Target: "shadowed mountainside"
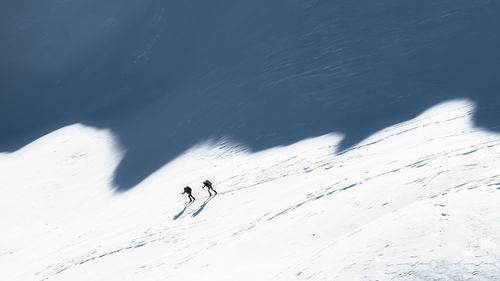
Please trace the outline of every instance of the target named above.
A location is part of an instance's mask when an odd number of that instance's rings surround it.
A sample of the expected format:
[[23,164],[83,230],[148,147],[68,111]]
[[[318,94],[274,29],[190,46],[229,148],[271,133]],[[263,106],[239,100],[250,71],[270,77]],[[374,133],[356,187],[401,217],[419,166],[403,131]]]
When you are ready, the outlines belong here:
[[498,24],[499,2],[483,0],[442,0],[429,2],[388,0],[376,1],[297,1],[266,0],[246,1],[223,0],[155,1],[110,0],[71,1],[43,0],[0,2],[0,34],[4,42],[0,46],[0,151],[12,151],[59,127],[77,122],[96,127],[110,128],[116,133],[127,152],[115,175],[117,189],[123,191],[131,188],[157,169],[193,145],[206,139],[228,136],[256,150],[292,143],[302,139],[335,131],[345,134],[342,149],[348,148],[378,130],[413,117],[436,103],[453,98],[469,98],[477,104],[476,125],[498,132],[500,123],[499,99],[500,29]]

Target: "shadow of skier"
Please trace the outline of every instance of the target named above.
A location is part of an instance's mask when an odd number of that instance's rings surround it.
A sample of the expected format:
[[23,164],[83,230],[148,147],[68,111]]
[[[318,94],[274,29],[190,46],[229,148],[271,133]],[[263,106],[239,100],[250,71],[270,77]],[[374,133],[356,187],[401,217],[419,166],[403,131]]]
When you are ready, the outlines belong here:
[[179,217],[183,215],[186,210],[192,203],[193,202],[189,203],[186,205],[184,207],[178,214],[173,217],[173,220],[177,220]]
[[208,203],[210,201],[215,197],[215,195],[210,197],[200,206],[200,207],[197,211],[192,214],[192,217],[196,217],[200,212],[202,212],[205,207]]

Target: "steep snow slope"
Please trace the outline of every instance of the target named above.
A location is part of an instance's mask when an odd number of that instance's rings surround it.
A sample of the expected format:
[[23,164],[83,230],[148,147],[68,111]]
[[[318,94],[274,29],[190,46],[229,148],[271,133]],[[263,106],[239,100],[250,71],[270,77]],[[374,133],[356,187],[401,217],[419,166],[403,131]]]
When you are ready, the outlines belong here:
[[53,0],[0,1],[0,75],[0,152],[12,152],[50,132],[75,123],[95,128],[109,128],[127,150],[114,174],[114,184],[122,191],[128,190],[194,145],[210,137],[230,136],[253,151],[260,151],[335,132],[343,134],[340,149],[347,149],[386,127],[411,119],[441,102],[459,98],[471,99],[477,107],[473,120],[478,126],[500,132],[500,82],[498,67],[500,63],[500,31],[498,20],[500,1],[484,0],[387,0],[367,1],[345,0],[100,0],[71,1]]
[[[57,130],[13,153],[0,155],[0,223],[0,280],[389,280],[500,280],[500,136],[475,128],[471,121],[474,107],[470,101],[459,100],[446,103],[430,109],[414,119],[379,131],[358,145],[341,153],[336,152],[343,136],[334,134],[304,140],[291,145],[253,153],[230,140],[215,140],[199,144],[153,174],[127,193],[113,193],[112,180],[114,169],[123,155],[111,133],[76,124]],[[201,187],[201,181],[210,178],[219,194],[211,199]],[[197,201],[187,206],[186,196],[180,194],[184,185],[192,185]]]

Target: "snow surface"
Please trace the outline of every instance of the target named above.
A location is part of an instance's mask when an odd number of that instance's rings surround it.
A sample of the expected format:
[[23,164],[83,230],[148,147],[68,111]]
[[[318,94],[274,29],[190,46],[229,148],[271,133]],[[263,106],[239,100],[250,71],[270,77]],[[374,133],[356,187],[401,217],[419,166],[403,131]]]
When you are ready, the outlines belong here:
[[[136,187],[124,193],[116,193],[112,185],[114,170],[124,155],[111,132],[77,124],[62,128],[43,137],[15,152],[0,154],[0,223],[0,280],[390,280],[500,280],[500,136],[473,127],[471,120],[475,105],[466,100],[455,100],[433,107],[416,118],[384,129],[347,151],[338,152],[337,148],[343,137],[337,134],[330,134],[254,153],[228,139],[210,141],[197,145],[147,178]],[[208,178],[220,194],[210,198],[200,182]],[[187,196],[180,195],[185,184],[194,188],[195,204],[187,205]]]
[[261,151],[278,146],[287,146],[306,139],[336,132],[343,134],[340,150],[349,148],[382,129],[414,118],[429,108],[448,100],[467,99],[475,103],[474,124],[500,133],[500,27],[499,22],[500,0],[445,0],[423,1],[380,0],[372,1],[334,0],[87,0],[83,1],[41,0],[0,1],[0,115],[0,152],[14,152],[46,134],[75,123],[91,127],[111,130],[126,152],[115,171],[113,181],[120,191],[128,190],[196,144],[210,137],[219,138],[229,136],[253,151]]

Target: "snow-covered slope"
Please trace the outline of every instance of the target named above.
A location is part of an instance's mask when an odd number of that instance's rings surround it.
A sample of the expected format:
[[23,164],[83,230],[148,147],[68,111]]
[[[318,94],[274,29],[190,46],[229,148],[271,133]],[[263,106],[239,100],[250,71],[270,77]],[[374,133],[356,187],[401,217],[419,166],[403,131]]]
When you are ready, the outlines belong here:
[[413,118],[441,102],[460,98],[469,99],[477,105],[473,123],[500,133],[500,82],[498,67],[500,63],[500,32],[499,24],[500,0],[440,0],[424,1],[378,0],[374,1],[334,0],[83,0],[78,1],[48,0],[0,1],[0,114],[0,152],[13,152],[55,130],[77,123],[90,127],[110,130],[126,150],[113,177],[114,184],[122,191],[128,190],[194,145],[212,136],[216,138],[228,136],[246,145],[251,151],[260,151],[335,132],[343,134],[340,150],[350,148],[374,133],[387,127]]
[[[113,172],[123,155],[112,133],[76,124],[55,131],[13,153],[0,154],[0,223],[0,280],[390,280],[500,280],[500,135],[480,130],[472,125],[473,103],[459,99],[435,106],[414,119],[379,131],[358,145],[340,153],[336,150],[343,137],[334,133],[254,153],[230,140],[215,140],[197,145],[141,182],[136,188],[124,193],[113,193]],[[211,199],[200,184],[208,177],[219,194]],[[186,206],[187,198],[181,192],[185,185],[193,186],[196,202]]]

